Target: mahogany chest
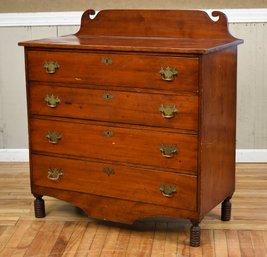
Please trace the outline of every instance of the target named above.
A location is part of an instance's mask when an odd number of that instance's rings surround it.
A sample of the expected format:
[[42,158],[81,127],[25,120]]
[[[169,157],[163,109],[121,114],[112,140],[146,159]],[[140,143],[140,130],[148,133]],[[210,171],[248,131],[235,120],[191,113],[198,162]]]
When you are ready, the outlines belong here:
[[94,11],[89,9],[83,15],[79,32],[73,35],[20,43],[25,49],[28,108],[31,187],[32,192],[35,197],[35,216],[40,218],[45,216],[43,195],[51,196],[71,203],[81,208],[91,216],[95,218],[127,223],[131,223],[139,219],[154,217],[186,218],[191,220],[190,246],[200,246],[200,232],[199,223],[210,210],[222,202],[222,220],[230,220],[231,205],[230,200],[235,188],[235,142],[237,45],[243,41],[233,37],[228,31],[226,15],[218,11],[211,14],[219,20],[214,21],[203,11],[116,10],[100,11],[93,19]]

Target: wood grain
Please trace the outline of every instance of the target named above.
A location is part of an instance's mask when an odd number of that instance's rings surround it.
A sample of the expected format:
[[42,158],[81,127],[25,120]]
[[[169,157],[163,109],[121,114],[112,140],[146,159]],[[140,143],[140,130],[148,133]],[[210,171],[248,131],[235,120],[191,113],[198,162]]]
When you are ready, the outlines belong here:
[[[91,256],[119,257],[134,256],[146,256],[153,257],[157,256],[180,257],[218,257],[222,256],[233,257],[253,256],[266,257],[267,235],[266,216],[267,190],[259,182],[265,183],[267,164],[237,164],[237,182],[236,193],[233,197],[233,219],[229,222],[223,222],[218,219],[220,211],[219,207],[212,210],[205,218],[201,224],[202,233],[201,246],[197,249],[189,248],[189,222],[185,220],[155,219],[149,219],[142,222],[138,222],[130,226],[116,223],[92,220],[70,204],[49,197],[45,197],[48,215],[45,219],[35,220],[33,213],[32,198],[29,186],[29,164],[14,163],[10,164],[0,163],[0,206],[5,201],[9,201],[8,208],[2,210],[0,217],[0,256],[37,256],[41,253],[45,256],[74,256],[78,257]],[[28,211],[21,212],[18,203],[23,199],[28,203]],[[5,221],[9,215],[9,218],[18,217],[18,222],[7,225]],[[18,177],[24,178],[17,184]],[[9,193],[5,189],[9,187]]]
[[[194,131],[198,130],[198,97],[194,95],[181,95],[155,94],[128,92],[108,89],[102,90],[97,90],[93,89],[89,90],[84,88],[55,86],[40,84],[30,83],[30,104],[31,102],[30,113],[33,115],[41,115],[82,119],[87,119],[101,121],[107,121],[111,122],[161,127],[175,128]],[[175,113],[173,118],[164,118],[160,112],[160,109],[163,104],[165,108],[169,105],[177,109],[177,113]],[[48,107],[44,100],[47,95],[51,96],[52,94],[59,97],[61,102],[56,108]],[[103,97],[108,94],[112,98],[108,100]]]
[[[96,35],[121,36],[150,37],[173,38],[183,39],[186,38],[207,38],[211,39],[224,38],[234,39],[229,33],[226,25],[227,19],[223,13],[219,12],[213,12],[213,16],[219,16],[219,19],[215,24],[205,12],[192,10],[190,11],[181,11],[177,16],[177,11],[173,10],[106,10],[100,11],[93,20],[89,15],[96,13],[94,10],[88,10],[82,15],[81,28],[77,35]],[[168,26],[163,26],[163,24],[168,24]],[[195,19],[191,19],[193,15]]]
[[[166,56],[140,55],[105,53],[98,54],[89,52],[90,53],[67,51],[28,51],[27,58],[28,62],[29,76],[30,81],[62,82],[66,83],[65,86],[73,86],[69,83],[105,86],[114,86],[121,87],[125,86],[137,88],[158,89],[165,90],[165,88],[177,92],[181,91],[192,92],[196,92],[198,84],[198,70],[199,58],[179,57]],[[172,81],[165,81],[161,78],[160,71],[162,67],[168,67],[175,68],[179,74]],[[57,62],[60,66],[54,74],[48,74],[44,68],[44,64],[49,61]],[[112,64],[108,65],[102,63],[102,58],[107,58],[112,59]]]
[[199,149],[200,161],[199,166],[201,177],[200,183],[201,191],[201,199],[204,200],[201,204],[201,213],[206,213],[225,199],[233,194],[235,186],[235,140],[236,132],[235,128],[236,112],[236,61],[237,55],[236,48],[230,48],[215,55],[209,55],[203,56],[203,74],[201,84],[202,89],[201,94],[200,106],[201,110],[200,135],[200,145]]
[[[31,119],[31,138],[32,152],[41,152],[88,158],[106,161],[113,161],[123,163],[138,165],[145,165],[149,167],[154,167],[160,169],[170,169],[175,172],[181,170],[191,171],[192,173],[196,173],[197,167],[197,136],[188,134],[167,133],[145,129],[136,129],[133,127],[124,128],[118,127],[118,124],[112,123],[101,126],[84,121],[80,122],[67,122],[39,119]],[[160,150],[161,145],[175,145],[178,151],[170,158],[163,157]],[[62,135],[62,139],[56,144],[49,143],[46,137],[48,131],[54,131],[58,132]],[[105,136],[104,131],[111,131],[114,136]]]
[[[236,40],[228,31],[226,15],[215,10],[212,15],[219,18],[216,22],[210,19],[206,12],[200,11],[180,11],[178,15],[177,10],[106,10],[99,12],[95,19],[91,19],[88,15],[95,14],[95,10],[88,10],[83,14],[80,31],[75,35],[60,38],[60,41],[52,38],[20,43],[20,45],[54,48],[69,48],[69,44],[73,48],[85,49],[104,50],[134,51],[143,52],[168,52],[192,54],[201,53],[199,54],[208,53],[223,49],[226,47],[242,43],[242,40]],[[131,37],[135,38],[133,41]]]
[[[74,160],[44,156],[32,155],[32,167],[35,171],[32,175],[32,180],[35,185],[62,190],[69,190],[83,193],[87,193],[127,200],[139,201],[145,203],[149,203],[183,209],[196,210],[197,202],[197,180],[195,176],[183,175],[157,171],[144,170],[117,165],[108,165],[100,163]],[[163,196],[160,190],[161,184],[174,185],[177,192],[171,198]],[[57,181],[47,179],[48,169],[52,167],[61,169],[64,175]],[[114,174],[109,175],[102,171],[105,167],[113,170]],[[90,172],[90,177],[85,175]],[[74,183],[73,177],[77,177]],[[152,176],[156,179],[151,180]],[[131,176],[131,182],[128,181]]]
[[[204,11],[113,10],[100,11],[93,20],[90,16],[96,12],[88,9],[82,16],[80,31],[72,36],[20,43],[25,49],[29,117],[30,163],[33,164],[34,154],[60,156],[66,160],[58,162],[67,172],[66,178],[61,170],[62,179],[47,177],[59,184],[48,184],[44,175],[49,167],[44,166],[47,160],[37,161],[31,167],[31,187],[35,200],[35,217],[42,218],[45,214],[42,196],[47,195],[72,203],[86,211],[91,217],[117,221],[134,221],[147,217],[187,217],[192,223],[190,245],[196,247],[200,245],[200,230],[199,223],[210,210],[224,200],[222,220],[230,220],[231,206],[229,200],[234,191],[236,73],[237,45],[244,42],[233,37],[228,30],[227,17],[223,13],[215,11],[211,14],[219,20],[213,21]],[[70,112],[70,116],[38,115],[31,113],[31,100],[30,96],[33,83],[42,85],[48,82],[51,87],[74,88],[84,88],[88,85],[102,89],[110,87],[124,90],[129,95],[122,94],[120,105],[128,98],[127,104],[119,107],[118,115],[124,112],[130,119],[121,118],[120,123],[114,118],[118,107],[106,105],[107,114],[96,121],[94,117],[85,115],[81,120],[78,113],[86,113],[87,109],[83,109],[85,103],[98,93],[89,87],[89,99],[78,96],[81,100],[80,111]],[[189,131],[181,132],[182,129],[188,129],[187,124],[178,127],[158,124],[156,119],[140,111],[144,102],[150,102],[146,94],[139,94],[140,100],[133,101],[130,94],[144,90],[155,96],[151,102],[159,102],[164,98],[155,94],[155,90],[164,96],[171,90],[175,96],[200,96],[190,108],[195,110],[193,133]],[[82,162],[74,164],[70,159],[88,160],[148,169],[136,171],[132,176],[125,170],[114,175],[115,170],[106,181],[97,170],[96,165],[89,165],[93,172]],[[143,121],[133,125],[132,110],[137,105],[137,114],[152,121],[148,127]],[[101,115],[101,105],[103,101],[94,103],[96,110],[88,110],[96,115]],[[163,177],[166,182],[159,184],[165,198],[159,198],[158,183]],[[50,140],[50,133],[59,134],[59,140]],[[191,249],[192,255],[199,255],[199,249]],[[174,193],[162,188],[173,186]],[[189,106],[193,104],[183,98],[185,106]],[[185,177],[185,173],[191,173],[197,177]],[[54,161],[49,161],[50,169],[54,168]],[[75,92],[68,91],[67,96],[72,96]],[[164,14],[164,18],[159,20],[159,14]],[[175,191],[174,202],[167,198],[172,198]],[[124,189],[120,184],[127,185]],[[220,186],[216,185],[219,180]]]

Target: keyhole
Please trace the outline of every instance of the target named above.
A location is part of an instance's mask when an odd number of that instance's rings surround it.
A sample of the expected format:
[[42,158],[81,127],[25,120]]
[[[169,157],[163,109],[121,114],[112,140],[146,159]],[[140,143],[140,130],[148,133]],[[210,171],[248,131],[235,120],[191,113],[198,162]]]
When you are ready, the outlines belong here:
[[111,65],[112,63],[112,59],[108,58],[103,58],[102,57],[101,62],[106,65]]
[[115,97],[111,94],[107,93],[103,95],[103,97],[106,101],[107,99],[108,101],[113,99]]
[[114,132],[112,131],[104,131],[103,133],[105,137],[110,137],[114,136]]

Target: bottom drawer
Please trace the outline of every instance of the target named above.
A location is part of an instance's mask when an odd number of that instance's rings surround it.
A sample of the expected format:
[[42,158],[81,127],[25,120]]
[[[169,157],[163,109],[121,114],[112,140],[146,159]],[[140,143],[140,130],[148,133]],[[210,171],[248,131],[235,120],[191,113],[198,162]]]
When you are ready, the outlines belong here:
[[32,184],[45,187],[81,192],[133,201],[149,203],[189,210],[196,210],[197,204],[197,178],[194,176],[159,171],[142,169],[117,165],[61,158],[36,155],[32,155],[31,162],[31,174]]

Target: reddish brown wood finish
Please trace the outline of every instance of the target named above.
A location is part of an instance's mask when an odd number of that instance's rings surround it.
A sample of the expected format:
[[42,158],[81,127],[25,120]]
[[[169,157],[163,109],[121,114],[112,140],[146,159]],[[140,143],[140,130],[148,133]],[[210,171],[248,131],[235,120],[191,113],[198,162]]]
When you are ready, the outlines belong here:
[[[60,82],[69,83],[84,84],[106,86],[115,86],[120,87],[124,86],[138,88],[156,89],[178,91],[196,92],[198,85],[198,58],[161,57],[155,56],[120,54],[115,54],[109,53],[101,54],[78,52],[44,51],[29,51],[28,58],[29,80],[34,81]],[[160,73],[161,67],[167,67],[176,68],[178,74],[173,81],[165,81],[161,78]],[[52,61],[57,62],[60,66],[53,75],[46,72],[43,65],[48,61]],[[106,64],[102,63],[102,58],[108,58],[112,60],[112,64]],[[66,86],[71,86],[71,84],[66,84]]]
[[225,14],[217,11],[213,12],[213,16],[218,21],[212,21],[205,12],[200,11],[140,10],[108,10],[99,12],[94,20],[89,19],[89,15],[96,13],[92,10],[88,10],[82,17],[81,30],[74,35],[66,36],[58,38],[51,38],[20,43],[20,45],[31,47],[40,48],[77,49],[138,52],[163,53],[190,54],[204,54],[209,53],[242,43],[242,40],[239,40],[230,35],[227,26],[227,19]]
[[184,209],[171,208],[171,207],[148,203],[139,202],[126,200],[121,199],[90,194],[66,190],[50,188],[34,185],[32,185],[32,191],[37,192],[42,192],[46,195],[69,202],[81,208],[92,217],[103,220],[107,220],[129,224],[133,224],[136,220],[140,220],[148,218],[168,217],[171,218],[186,218],[190,217],[194,218],[198,218],[198,214],[197,212]]
[[[197,169],[197,136],[175,133],[157,132],[159,131],[137,129],[133,127],[124,128],[116,127],[112,124],[108,126],[97,125],[82,123],[64,122],[47,120],[31,119],[31,146],[33,151],[40,152],[52,153],[71,156],[84,157],[126,163],[143,165],[155,167],[163,169],[171,169],[174,171],[184,170],[191,171],[195,173]],[[167,145],[175,145],[178,151],[170,158],[163,157],[160,148],[162,144]],[[62,139],[56,144],[49,143],[46,137],[48,131],[54,131],[58,132],[62,135]],[[110,131],[113,135],[108,137],[103,134]]]
[[211,14],[214,18],[218,18],[217,22],[212,21],[210,17],[204,11],[186,10],[182,11],[168,10],[104,10],[98,13],[96,17],[92,19],[90,16],[95,14],[95,10],[87,10],[82,17],[80,30],[76,35],[114,36],[133,37],[133,36],[149,38],[150,37],[175,38],[182,39],[188,38],[199,39],[208,38],[209,40],[214,39],[228,38],[232,40],[235,39],[228,31],[227,18],[222,12],[215,11]]
[[230,48],[212,55],[206,55],[202,57],[202,65],[201,102],[200,134],[199,149],[200,159],[199,168],[200,174],[199,178],[201,191],[201,214],[204,215],[223,200],[233,194],[235,186],[235,141],[236,111],[236,48]]
[[[137,93],[111,90],[90,90],[76,87],[66,88],[63,84],[59,86],[44,85],[36,84],[38,85],[31,84],[30,89],[31,114],[73,118],[125,123],[160,127],[175,128],[189,130],[193,132],[197,131],[198,127],[198,96],[192,95],[187,95],[183,96],[179,95]],[[168,105],[175,106],[177,110],[173,118],[164,118],[160,112],[161,105],[167,106]],[[44,100],[45,97],[52,94],[58,96],[62,102],[55,108],[48,107]],[[107,93],[112,98],[108,100],[104,98]]]
[[[195,176],[183,175],[166,172],[146,170],[119,165],[92,162],[66,159],[45,156],[33,155],[32,160],[33,169],[37,171],[33,175],[33,182],[37,185],[51,188],[81,192],[127,200],[131,200],[146,203],[150,203],[182,209],[196,210],[196,199],[197,181]],[[52,167],[59,168],[65,173],[58,181],[47,180],[48,169]],[[159,189],[161,184],[170,184],[176,186],[177,192],[173,194],[173,197],[169,197],[163,196]],[[104,168],[112,169],[114,173],[109,175],[103,171]]]
[[134,41],[132,37],[100,36],[86,36],[72,35],[63,37],[38,40],[20,43],[21,46],[33,47],[37,50],[47,49],[56,50],[54,49],[74,50],[101,51],[113,53],[116,52],[138,53],[155,54],[172,54],[178,56],[182,54],[193,56],[196,54],[206,54],[222,50],[229,47],[234,46],[241,43],[241,40],[233,40],[225,38],[217,39],[205,39],[183,38],[179,39],[173,38],[155,38],[134,37]]
[[[243,42],[229,35],[226,16],[219,12],[213,12],[213,16],[218,16],[218,21],[212,21],[206,13],[199,11],[119,10],[101,11],[94,20],[88,17],[95,12],[89,9],[83,16],[80,31],[74,35],[49,39],[38,40],[20,43],[25,46],[29,127],[31,172],[31,190],[36,197],[35,206],[36,217],[44,217],[45,211],[41,195],[49,195],[77,205],[93,217],[127,223],[131,223],[138,219],[154,217],[188,218],[192,223],[190,245],[195,247],[200,245],[200,230],[199,223],[207,212],[223,201],[222,220],[229,220],[231,208],[228,200],[234,192],[236,76],[236,57],[237,45]],[[178,111],[172,119],[163,118],[158,111],[162,104],[175,105]],[[171,81],[163,81],[159,72],[162,67],[176,68],[178,75]],[[174,145],[179,149],[171,158],[162,157],[160,150],[162,144]],[[56,108],[47,107],[43,98],[48,94],[60,96],[61,102]],[[50,144],[46,137],[48,131],[54,130],[61,133],[62,137],[57,144]],[[52,74],[45,73],[44,64],[49,61],[59,62],[60,67]],[[60,168],[64,173],[56,180],[52,180],[47,177],[49,168]],[[176,191],[171,198],[162,195],[162,184],[176,187]],[[106,101],[102,95],[109,93],[114,97]],[[103,172],[104,168],[114,169],[109,175]],[[106,131],[113,132],[107,136],[102,133]]]

